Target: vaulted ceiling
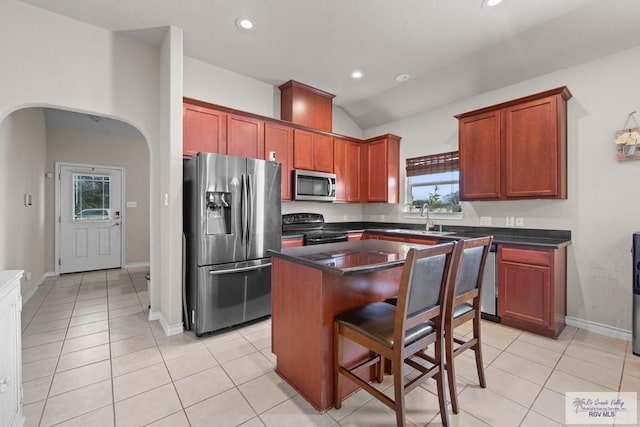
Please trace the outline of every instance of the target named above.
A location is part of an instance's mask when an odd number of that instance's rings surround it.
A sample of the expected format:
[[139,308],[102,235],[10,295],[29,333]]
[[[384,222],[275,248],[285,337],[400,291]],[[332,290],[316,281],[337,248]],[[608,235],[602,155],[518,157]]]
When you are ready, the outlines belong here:
[[[333,103],[342,107],[361,128],[366,129],[460,99],[508,85],[628,48],[640,45],[640,0],[506,0],[495,9],[482,8],[482,0],[82,0],[22,0],[28,3],[113,31],[136,34],[136,30],[172,25],[184,29],[184,51],[186,55],[277,86],[293,79],[337,95]],[[236,19],[245,17],[256,22],[253,30],[244,33],[236,25]],[[354,69],[363,70],[364,78],[352,80],[350,74]],[[398,83],[393,77],[407,73],[412,78]]]

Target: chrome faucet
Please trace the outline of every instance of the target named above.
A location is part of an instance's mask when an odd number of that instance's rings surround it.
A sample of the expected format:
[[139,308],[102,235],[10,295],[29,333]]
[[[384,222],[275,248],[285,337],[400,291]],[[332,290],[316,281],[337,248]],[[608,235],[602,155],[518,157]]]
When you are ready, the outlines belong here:
[[425,226],[426,231],[430,231],[432,224],[429,217],[429,207],[427,203],[424,203],[421,208],[420,215],[422,217],[426,217],[426,221]]

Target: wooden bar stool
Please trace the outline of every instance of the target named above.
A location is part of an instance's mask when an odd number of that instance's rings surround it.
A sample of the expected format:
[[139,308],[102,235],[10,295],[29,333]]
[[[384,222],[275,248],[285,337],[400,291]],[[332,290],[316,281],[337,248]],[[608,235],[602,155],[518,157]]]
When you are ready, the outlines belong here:
[[[459,413],[456,385],[454,358],[469,348],[474,351],[479,382],[482,388],[486,388],[486,384],[482,354],[481,327],[481,304],[480,299],[483,274],[486,259],[492,243],[492,236],[460,240],[456,249],[458,256],[457,268],[452,270],[451,280],[454,285],[449,288],[450,295],[447,300],[447,314],[445,318],[445,332],[446,366],[453,413]],[[453,329],[469,321],[473,321],[473,334],[467,341],[453,337]]]
[[[335,408],[341,408],[343,379],[348,378],[396,412],[396,426],[406,426],[404,395],[417,386],[421,381],[432,377],[436,378],[442,425],[449,426],[444,376],[444,316],[447,296],[451,294],[451,272],[456,262],[455,242],[420,249],[411,249],[408,253],[400,280],[397,306],[382,302],[371,303],[342,313],[334,318],[334,389]],[[377,366],[377,380],[382,382],[384,359],[391,360],[394,382],[394,400],[388,397],[357,375],[356,371]],[[349,339],[369,349],[374,353],[371,357],[352,366],[343,366],[342,359],[342,339]],[[429,369],[411,358],[430,359],[422,351],[435,342],[435,358]],[[419,376],[405,383],[404,372],[404,362],[419,371]]]

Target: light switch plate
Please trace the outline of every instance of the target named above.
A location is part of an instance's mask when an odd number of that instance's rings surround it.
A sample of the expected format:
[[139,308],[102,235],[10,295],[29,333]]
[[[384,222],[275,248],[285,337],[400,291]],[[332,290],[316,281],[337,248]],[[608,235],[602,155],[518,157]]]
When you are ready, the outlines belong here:
[[505,226],[510,227],[514,227],[515,225],[515,220],[513,216],[507,216],[505,219]]
[[480,219],[480,225],[483,226],[491,226],[492,224],[492,218],[489,216],[481,216]]
[[515,226],[518,227],[524,227],[524,218],[522,217],[516,217],[515,220]]

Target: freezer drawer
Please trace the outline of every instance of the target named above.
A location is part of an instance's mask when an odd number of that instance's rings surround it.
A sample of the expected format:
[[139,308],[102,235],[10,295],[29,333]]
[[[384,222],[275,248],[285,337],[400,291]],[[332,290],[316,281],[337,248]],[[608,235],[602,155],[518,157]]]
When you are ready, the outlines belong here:
[[214,331],[269,315],[271,311],[271,262],[270,258],[251,261],[213,266],[198,267],[197,288],[195,298],[189,310],[191,329],[198,335]]

